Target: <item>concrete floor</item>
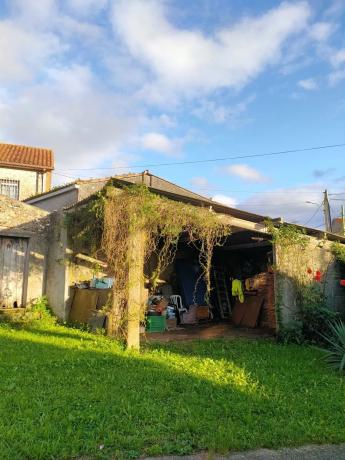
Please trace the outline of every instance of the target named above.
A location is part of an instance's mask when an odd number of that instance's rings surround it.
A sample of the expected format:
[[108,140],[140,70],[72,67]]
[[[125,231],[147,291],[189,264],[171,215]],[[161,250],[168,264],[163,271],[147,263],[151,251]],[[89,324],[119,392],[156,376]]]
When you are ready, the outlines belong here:
[[253,339],[273,337],[272,332],[266,329],[258,328],[251,329],[245,328],[235,327],[230,323],[223,322],[221,323],[207,323],[200,325],[184,325],[170,331],[166,331],[162,333],[146,333],[141,335],[142,342],[149,341],[169,342],[176,341],[201,340],[207,340],[221,338],[225,338],[229,339],[241,337],[244,338]]

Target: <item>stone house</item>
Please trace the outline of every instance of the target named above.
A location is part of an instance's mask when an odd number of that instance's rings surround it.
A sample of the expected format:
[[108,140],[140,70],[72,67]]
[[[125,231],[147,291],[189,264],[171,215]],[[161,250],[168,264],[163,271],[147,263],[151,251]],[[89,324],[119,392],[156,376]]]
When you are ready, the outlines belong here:
[[0,194],[0,309],[21,307],[44,295],[48,297],[55,312],[60,318],[67,318],[67,312],[69,304],[70,286],[81,279],[88,279],[92,277],[95,260],[82,254],[74,255],[72,263],[71,252],[68,247],[62,212],[50,213],[46,211]]
[[4,195],[19,200],[23,200],[31,196],[51,190],[51,178],[54,167],[54,158],[52,150],[43,148],[0,143],[0,195]]
[[50,227],[50,214],[38,208],[33,207],[3,195],[0,195],[0,308],[7,308],[20,307],[43,295],[46,290],[46,280]]

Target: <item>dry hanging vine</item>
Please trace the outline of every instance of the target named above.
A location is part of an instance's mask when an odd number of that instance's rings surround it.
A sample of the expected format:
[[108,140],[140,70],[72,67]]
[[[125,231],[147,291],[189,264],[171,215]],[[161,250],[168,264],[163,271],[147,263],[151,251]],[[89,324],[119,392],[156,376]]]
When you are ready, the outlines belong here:
[[146,261],[153,253],[157,255],[157,265],[150,277],[150,284],[153,290],[162,271],[173,262],[181,234],[185,234],[189,242],[197,247],[199,251],[199,259],[206,285],[208,298],[211,288],[210,272],[212,255],[214,247],[222,244],[223,238],[231,232],[229,226],[221,222],[217,215],[207,208],[196,207],[167,199],[152,193],[145,186],[132,186],[120,191],[113,187],[108,189],[105,205],[104,216],[103,248],[116,281],[114,294],[117,326],[121,330],[126,322],[126,315],[128,292],[128,246],[131,236],[143,231],[145,235],[145,257]]
[[199,261],[206,286],[206,301],[208,301],[211,289],[211,264],[214,247],[222,245],[225,237],[231,233],[229,225],[222,222],[218,215],[208,208],[198,207],[171,200],[153,193],[145,186],[134,185],[121,189],[110,184],[102,192],[97,194],[87,205],[82,206],[68,216],[67,223],[73,232],[75,248],[80,247],[77,242],[82,242],[85,250],[92,251],[94,255],[99,255],[101,251],[106,259],[110,270],[115,279],[113,304],[111,314],[115,328],[120,335],[124,334],[127,320],[126,314],[129,285],[129,245],[132,238],[141,233],[145,235],[145,246],[144,251],[146,262],[154,253],[157,259],[156,268],[148,275],[150,287],[154,291],[161,273],[173,262],[181,234],[185,235],[188,242],[196,247],[199,252]]

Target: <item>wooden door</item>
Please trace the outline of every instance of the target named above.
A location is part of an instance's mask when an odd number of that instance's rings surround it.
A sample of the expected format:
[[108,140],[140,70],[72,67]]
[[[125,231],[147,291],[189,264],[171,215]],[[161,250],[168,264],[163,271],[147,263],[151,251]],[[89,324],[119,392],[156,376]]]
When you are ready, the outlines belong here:
[[0,308],[10,308],[23,306],[24,298],[24,281],[28,242],[27,238],[1,237],[0,238]]

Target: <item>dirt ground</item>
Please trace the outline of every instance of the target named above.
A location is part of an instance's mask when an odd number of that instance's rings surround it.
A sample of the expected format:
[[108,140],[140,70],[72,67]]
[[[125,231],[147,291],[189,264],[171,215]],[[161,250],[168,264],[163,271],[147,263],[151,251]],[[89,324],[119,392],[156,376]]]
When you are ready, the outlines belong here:
[[251,339],[266,338],[273,337],[272,332],[266,329],[260,328],[254,328],[252,329],[236,327],[229,323],[223,322],[218,324],[208,323],[200,325],[182,325],[173,330],[160,333],[145,333],[141,335],[141,339],[143,342],[148,341],[166,342],[196,340],[207,340],[221,338],[226,338],[230,339],[239,337]]

